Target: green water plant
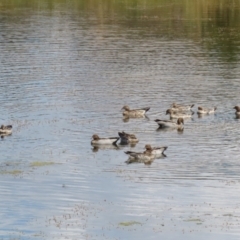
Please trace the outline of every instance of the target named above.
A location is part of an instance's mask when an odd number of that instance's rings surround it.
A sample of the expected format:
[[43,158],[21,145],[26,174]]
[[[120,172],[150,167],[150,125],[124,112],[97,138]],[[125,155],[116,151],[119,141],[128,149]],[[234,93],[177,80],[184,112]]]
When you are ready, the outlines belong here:
[[44,162],[36,161],[34,162],[33,162],[29,165],[32,167],[40,167],[47,166],[55,164],[54,162]]
[[120,222],[119,225],[122,226],[126,226],[139,225],[143,225],[139,222],[135,221],[128,221],[126,222]]
[[6,171],[1,171],[0,174],[5,174],[14,175],[18,175],[22,173],[22,171],[18,170],[8,170],[10,171],[4,170]]

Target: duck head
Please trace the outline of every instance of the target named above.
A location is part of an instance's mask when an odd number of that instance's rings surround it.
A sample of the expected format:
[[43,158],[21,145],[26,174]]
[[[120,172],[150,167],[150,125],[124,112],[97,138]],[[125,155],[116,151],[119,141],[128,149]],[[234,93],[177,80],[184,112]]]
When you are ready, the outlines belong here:
[[240,107],[238,106],[236,106],[232,109],[234,109],[238,112],[240,112]]
[[150,144],[146,144],[148,145],[145,145],[145,149],[148,151],[151,151],[152,149],[152,148]]
[[130,111],[130,110],[129,106],[125,105],[126,106],[122,106],[124,107],[120,110]]
[[95,133],[92,137],[93,140],[99,140],[100,139],[98,135],[96,134]]
[[183,124],[184,124],[184,119],[182,118],[178,118],[177,123],[178,125]]
[[198,110],[203,110],[203,108],[202,107],[198,107]]
[[166,116],[168,114],[170,114],[174,112],[170,109],[169,108],[166,112]]

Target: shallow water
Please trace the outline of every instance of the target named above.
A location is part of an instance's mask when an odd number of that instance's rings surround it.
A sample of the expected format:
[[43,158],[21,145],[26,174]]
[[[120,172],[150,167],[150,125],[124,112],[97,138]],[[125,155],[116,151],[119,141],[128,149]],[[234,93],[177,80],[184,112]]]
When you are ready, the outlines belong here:
[[[0,140],[1,155],[0,160],[0,214],[1,220],[0,235],[2,239],[153,239],[161,237],[165,239],[239,239],[240,206],[238,188],[240,184],[240,154],[239,119],[235,118],[233,107],[240,104],[239,66],[240,8],[238,1],[230,5],[224,1],[219,6],[217,1],[197,2],[191,5],[185,0],[181,4],[174,2],[116,1],[89,1],[87,5],[82,1],[57,1],[3,2],[0,8],[0,75],[0,114],[2,123],[14,125],[13,134]],[[169,119],[165,112],[172,102],[195,104],[194,111],[200,106],[217,106],[217,113],[199,118],[195,113],[192,119],[186,120],[183,132],[157,130],[156,118]],[[125,150],[142,151],[146,143],[156,146],[168,146],[165,158],[156,159],[151,165],[137,164],[126,165]],[[90,144],[91,135],[96,133],[103,137],[114,136],[121,130],[136,134],[140,141],[135,147],[128,146],[93,148]],[[127,104],[133,108],[150,106],[148,118],[123,120],[120,109]]]

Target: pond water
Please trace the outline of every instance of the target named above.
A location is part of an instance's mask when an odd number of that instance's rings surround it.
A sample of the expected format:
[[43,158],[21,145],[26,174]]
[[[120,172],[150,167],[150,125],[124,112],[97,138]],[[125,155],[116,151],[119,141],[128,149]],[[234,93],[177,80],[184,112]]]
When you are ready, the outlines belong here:
[[[0,239],[197,239],[239,239],[240,211],[240,120],[236,119],[233,107],[240,104],[239,64],[240,50],[240,3],[236,1],[180,1],[146,1],[142,0],[116,1],[14,1],[1,1],[0,8],[0,108],[1,124],[13,124],[13,134],[0,140],[0,219]],[[165,112],[173,102],[195,104],[194,111],[200,106],[217,106],[217,113],[199,118],[195,113],[192,119],[186,120],[183,132],[157,130],[156,118],[169,119]],[[102,137],[112,137],[123,131],[135,133],[140,140],[135,147],[127,146],[94,148],[90,145],[91,137],[95,132]],[[137,164],[126,164],[127,157],[124,151],[142,151],[146,143],[155,146],[168,146],[165,157],[155,160],[151,165]],[[124,104],[132,108],[151,107],[146,118],[124,120],[120,111]]]

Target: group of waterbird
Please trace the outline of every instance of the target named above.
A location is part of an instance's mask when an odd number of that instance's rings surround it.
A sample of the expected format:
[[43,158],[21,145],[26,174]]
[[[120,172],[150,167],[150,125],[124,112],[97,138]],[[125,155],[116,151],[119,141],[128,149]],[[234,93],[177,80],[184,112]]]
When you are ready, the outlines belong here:
[[[184,105],[173,103],[170,108],[166,110],[166,115],[170,114],[170,120],[165,120],[159,119],[153,120],[159,125],[159,129],[174,128],[178,130],[183,130],[184,119],[193,117],[194,111],[191,110],[195,104],[189,105]],[[148,143],[145,146],[145,151],[140,153],[138,152],[126,151],[125,153],[129,155],[128,163],[134,162],[134,161],[138,162],[149,163],[153,161],[153,159],[161,156],[165,156],[164,152],[168,147],[165,146],[161,147],[152,147]],[[127,144],[136,145],[139,141],[135,134],[129,134],[123,131],[118,133],[119,137],[100,138],[97,134],[93,134],[91,143],[93,146],[112,145],[116,145],[120,138],[120,145],[129,145]],[[139,109],[131,109],[127,106],[122,107],[124,118],[135,118],[144,117],[146,113],[150,110],[150,107],[143,108]],[[0,125],[0,136],[3,137],[12,134],[12,125]],[[217,110],[217,107],[209,108],[205,108],[199,106],[197,112],[198,115],[205,115],[213,113]],[[236,106],[232,109],[236,110],[235,114],[237,118],[240,118],[240,106]]]
[[[160,129],[165,129],[170,128],[179,130],[183,130],[184,126],[184,119],[193,117],[194,112],[192,109],[194,106],[194,104],[189,105],[185,105],[173,103],[170,108],[166,110],[166,115],[170,115],[170,120],[166,120],[158,119],[154,120],[158,125]],[[136,152],[128,151],[124,152],[130,157],[125,163],[140,162],[147,164],[151,163],[154,159],[163,156],[165,156],[164,151],[168,148],[167,146],[159,147],[153,147],[147,143],[145,146],[145,151],[141,152]],[[117,146],[117,141],[121,145],[129,144],[134,145],[139,142],[135,134],[129,134],[123,131],[118,133],[119,137],[101,138],[96,134],[93,134],[91,144],[96,147],[99,146],[111,144]],[[129,106],[125,106],[122,108],[123,112],[123,118],[134,118],[145,117],[145,114],[149,111],[150,107],[143,108],[139,109],[130,109]],[[213,114],[217,109],[217,107],[207,108],[199,106],[197,110],[197,113],[199,116]],[[236,117],[240,117],[240,107],[238,106],[233,107],[236,111],[235,113]]]

